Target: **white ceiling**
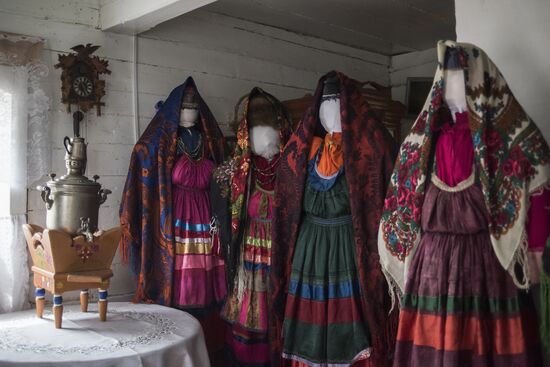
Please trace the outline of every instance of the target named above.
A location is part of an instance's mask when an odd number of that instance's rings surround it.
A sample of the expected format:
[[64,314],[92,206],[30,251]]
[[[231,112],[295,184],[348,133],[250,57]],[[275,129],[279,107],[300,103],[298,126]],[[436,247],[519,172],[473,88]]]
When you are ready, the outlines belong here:
[[302,34],[319,38],[386,55],[393,55],[435,47],[438,39],[455,39],[455,17],[453,0],[220,0],[202,8],[209,11],[271,26]]

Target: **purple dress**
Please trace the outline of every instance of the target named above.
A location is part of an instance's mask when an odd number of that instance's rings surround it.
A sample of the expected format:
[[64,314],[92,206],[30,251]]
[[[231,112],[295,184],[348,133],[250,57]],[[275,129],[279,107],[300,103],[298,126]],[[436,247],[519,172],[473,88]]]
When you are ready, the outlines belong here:
[[454,126],[445,128],[441,131],[436,147],[437,174],[433,174],[428,186],[422,212],[422,236],[409,268],[400,316],[394,364],[395,367],[457,367],[461,366],[482,367],[501,366],[531,367],[542,366],[539,344],[537,319],[532,300],[515,286],[511,277],[498,260],[492,246],[488,226],[489,219],[482,192],[476,181],[473,169],[473,150],[467,116],[463,115]]

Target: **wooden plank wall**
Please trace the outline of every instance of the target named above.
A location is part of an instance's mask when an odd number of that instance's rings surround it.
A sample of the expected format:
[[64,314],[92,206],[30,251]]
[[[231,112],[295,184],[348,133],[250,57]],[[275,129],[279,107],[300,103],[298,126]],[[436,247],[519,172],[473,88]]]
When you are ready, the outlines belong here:
[[387,85],[389,81],[388,69],[389,61],[388,57],[254,23],[202,10],[198,10],[181,18],[175,19],[141,35],[139,39],[139,66],[138,73],[141,127],[145,126],[152,116],[154,103],[180,83],[190,74],[194,77],[201,92],[219,121],[225,123],[231,120],[234,106],[238,98],[250,91],[255,86],[259,86],[282,100],[299,97],[311,92],[316,86],[318,78],[330,70],[336,69],[360,80],[373,80]]

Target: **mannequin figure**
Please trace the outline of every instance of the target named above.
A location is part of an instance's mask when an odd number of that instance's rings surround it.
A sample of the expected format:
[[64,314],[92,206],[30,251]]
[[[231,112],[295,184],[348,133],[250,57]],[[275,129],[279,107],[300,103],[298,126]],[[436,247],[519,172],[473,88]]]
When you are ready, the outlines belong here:
[[241,139],[235,154],[237,171],[233,175],[231,181],[231,192],[233,220],[233,236],[232,251],[237,254],[235,264],[227,264],[236,270],[228,273],[236,274],[234,279],[229,279],[231,291],[223,310],[223,316],[231,325],[231,333],[228,337],[228,345],[231,355],[227,357],[226,366],[269,366],[269,345],[267,339],[268,304],[267,299],[267,279],[271,262],[271,225],[275,178],[282,148],[287,139],[290,124],[281,103],[272,96],[256,87],[251,92],[247,101],[247,114],[240,125],[238,135]]
[[216,340],[223,331],[225,324],[219,317],[220,304],[225,295],[224,263],[213,246],[210,231],[211,213],[208,189],[213,167],[224,162],[224,139],[217,122],[204,100],[200,95],[191,76],[184,83],[173,89],[165,101],[156,104],[157,112],[133,149],[120,209],[122,235],[120,248],[123,260],[131,263],[131,268],[136,275],[136,302],[153,303],[184,309],[194,315],[201,322],[212,365],[216,365],[215,352],[223,349],[223,334],[220,340]]
[[[188,89],[184,94],[178,129],[177,144],[177,159],[172,172],[172,189],[173,208],[175,215],[175,234],[176,250],[173,299],[174,306],[189,312],[201,321],[209,352],[221,351],[222,346],[221,339],[216,335],[220,334],[224,324],[221,320],[215,321],[218,317],[215,309],[220,306],[226,294],[224,263],[217,249],[213,247],[210,225],[211,221],[211,212],[209,192],[212,173],[215,165],[208,155],[203,139],[204,134],[197,124],[199,116],[197,93],[192,89]],[[204,315],[211,312],[211,319]]]
[[379,255],[390,286],[400,295],[400,315],[394,362],[395,367],[521,366],[542,366],[538,324],[533,300],[524,290],[535,280],[528,261],[528,248],[541,245],[550,231],[548,210],[537,211],[546,201],[544,192],[550,181],[550,150],[541,133],[514,99],[502,74],[483,51],[473,45],[442,41],[438,45],[439,64],[428,100],[402,146],[390,183],[380,226]]
[[[280,365],[304,366],[346,366],[358,363],[371,366],[386,366],[391,340],[391,317],[384,305],[388,296],[383,286],[383,276],[375,261],[376,248],[363,236],[377,226],[378,219],[374,213],[379,212],[385,190],[382,170],[388,170],[393,162],[394,143],[389,133],[380,122],[372,118],[354,81],[339,73],[331,72],[320,81],[312,107],[307,111],[298,130],[287,145],[277,181],[276,205],[273,235],[273,255],[274,263],[271,275],[273,293],[271,302],[275,309],[274,316],[282,319],[282,330],[275,324],[276,334],[283,339],[273,343],[275,348],[283,348],[274,352],[276,358],[287,359]],[[370,319],[379,319],[379,327]]]

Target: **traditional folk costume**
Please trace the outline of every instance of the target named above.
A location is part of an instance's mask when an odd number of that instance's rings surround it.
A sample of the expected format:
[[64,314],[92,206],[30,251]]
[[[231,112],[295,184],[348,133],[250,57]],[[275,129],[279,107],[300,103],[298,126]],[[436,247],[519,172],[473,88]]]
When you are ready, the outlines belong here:
[[[229,355],[226,360],[226,366],[269,366],[267,286],[267,279],[271,263],[271,240],[275,177],[280,158],[280,153],[290,134],[290,122],[281,103],[271,95],[258,88],[254,88],[245,102],[244,116],[238,128],[236,152],[232,164],[235,168],[229,181],[230,189],[232,221],[232,244],[229,252],[228,267],[237,270],[229,272],[231,292],[224,307],[222,315],[232,326],[227,340]],[[252,126],[270,126],[279,131],[280,146],[276,155],[270,160],[252,152],[249,133]]]
[[[526,226],[527,218],[541,206],[539,200],[548,200],[547,188],[550,178],[550,151],[540,132],[514,98],[503,77],[484,52],[474,46],[447,41],[438,44],[439,64],[432,89],[424,108],[401,147],[386,199],[379,232],[379,248],[381,263],[392,289],[402,296],[394,366],[450,367],[455,366],[541,366],[537,320],[532,301],[519,288],[527,288],[531,282],[527,256],[528,240],[533,248],[542,246],[535,240],[548,234],[548,211],[535,213],[545,217],[543,226]],[[467,111],[456,115],[455,124],[444,102],[445,58],[452,52],[464,74]]]
[[[174,89],[162,105],[134,148],[121,205],[120,216],[122,231],[121,248],[124,259],[130,262],[138,278],[135,300],[139,302],[155,303],[184,309],[197,317],[203,326],[209,351],[223,348],[223,338],[216,337],[224,323],[218,318],[219,308],[226,292],[223,260],[213,245],[210,230],[211,217],[209,195],[209,184],[214,166],[222,162],[224,155],[224,140],[216,121],[199,94],[192,78],[188,78],[185,83]],[[181,108],[198,108],[199,120],[195,126],[187,129],[179,126]],[[195,95],[197,106],[185,106],[186,95]]]
[[[342,366],[357,362],[366,362],[373,366],[387,366],[391,358],[396,328],[395,312],[390,315],[391,302],[379,263],[376,241],[383,200],[395,156],[395,142],[387,130],[369,109],[354,81],[339,73],[332,72],[321,79],[315,95],[315,103],[306,113],[303,120],[285,148],[277,176],[272,246],[270,335],[272,346],[272,366],[286,364],[316,366]],[[325,78],[339,79],[339,107],[342,133],[327,134],[320,124],[318,115]]]

